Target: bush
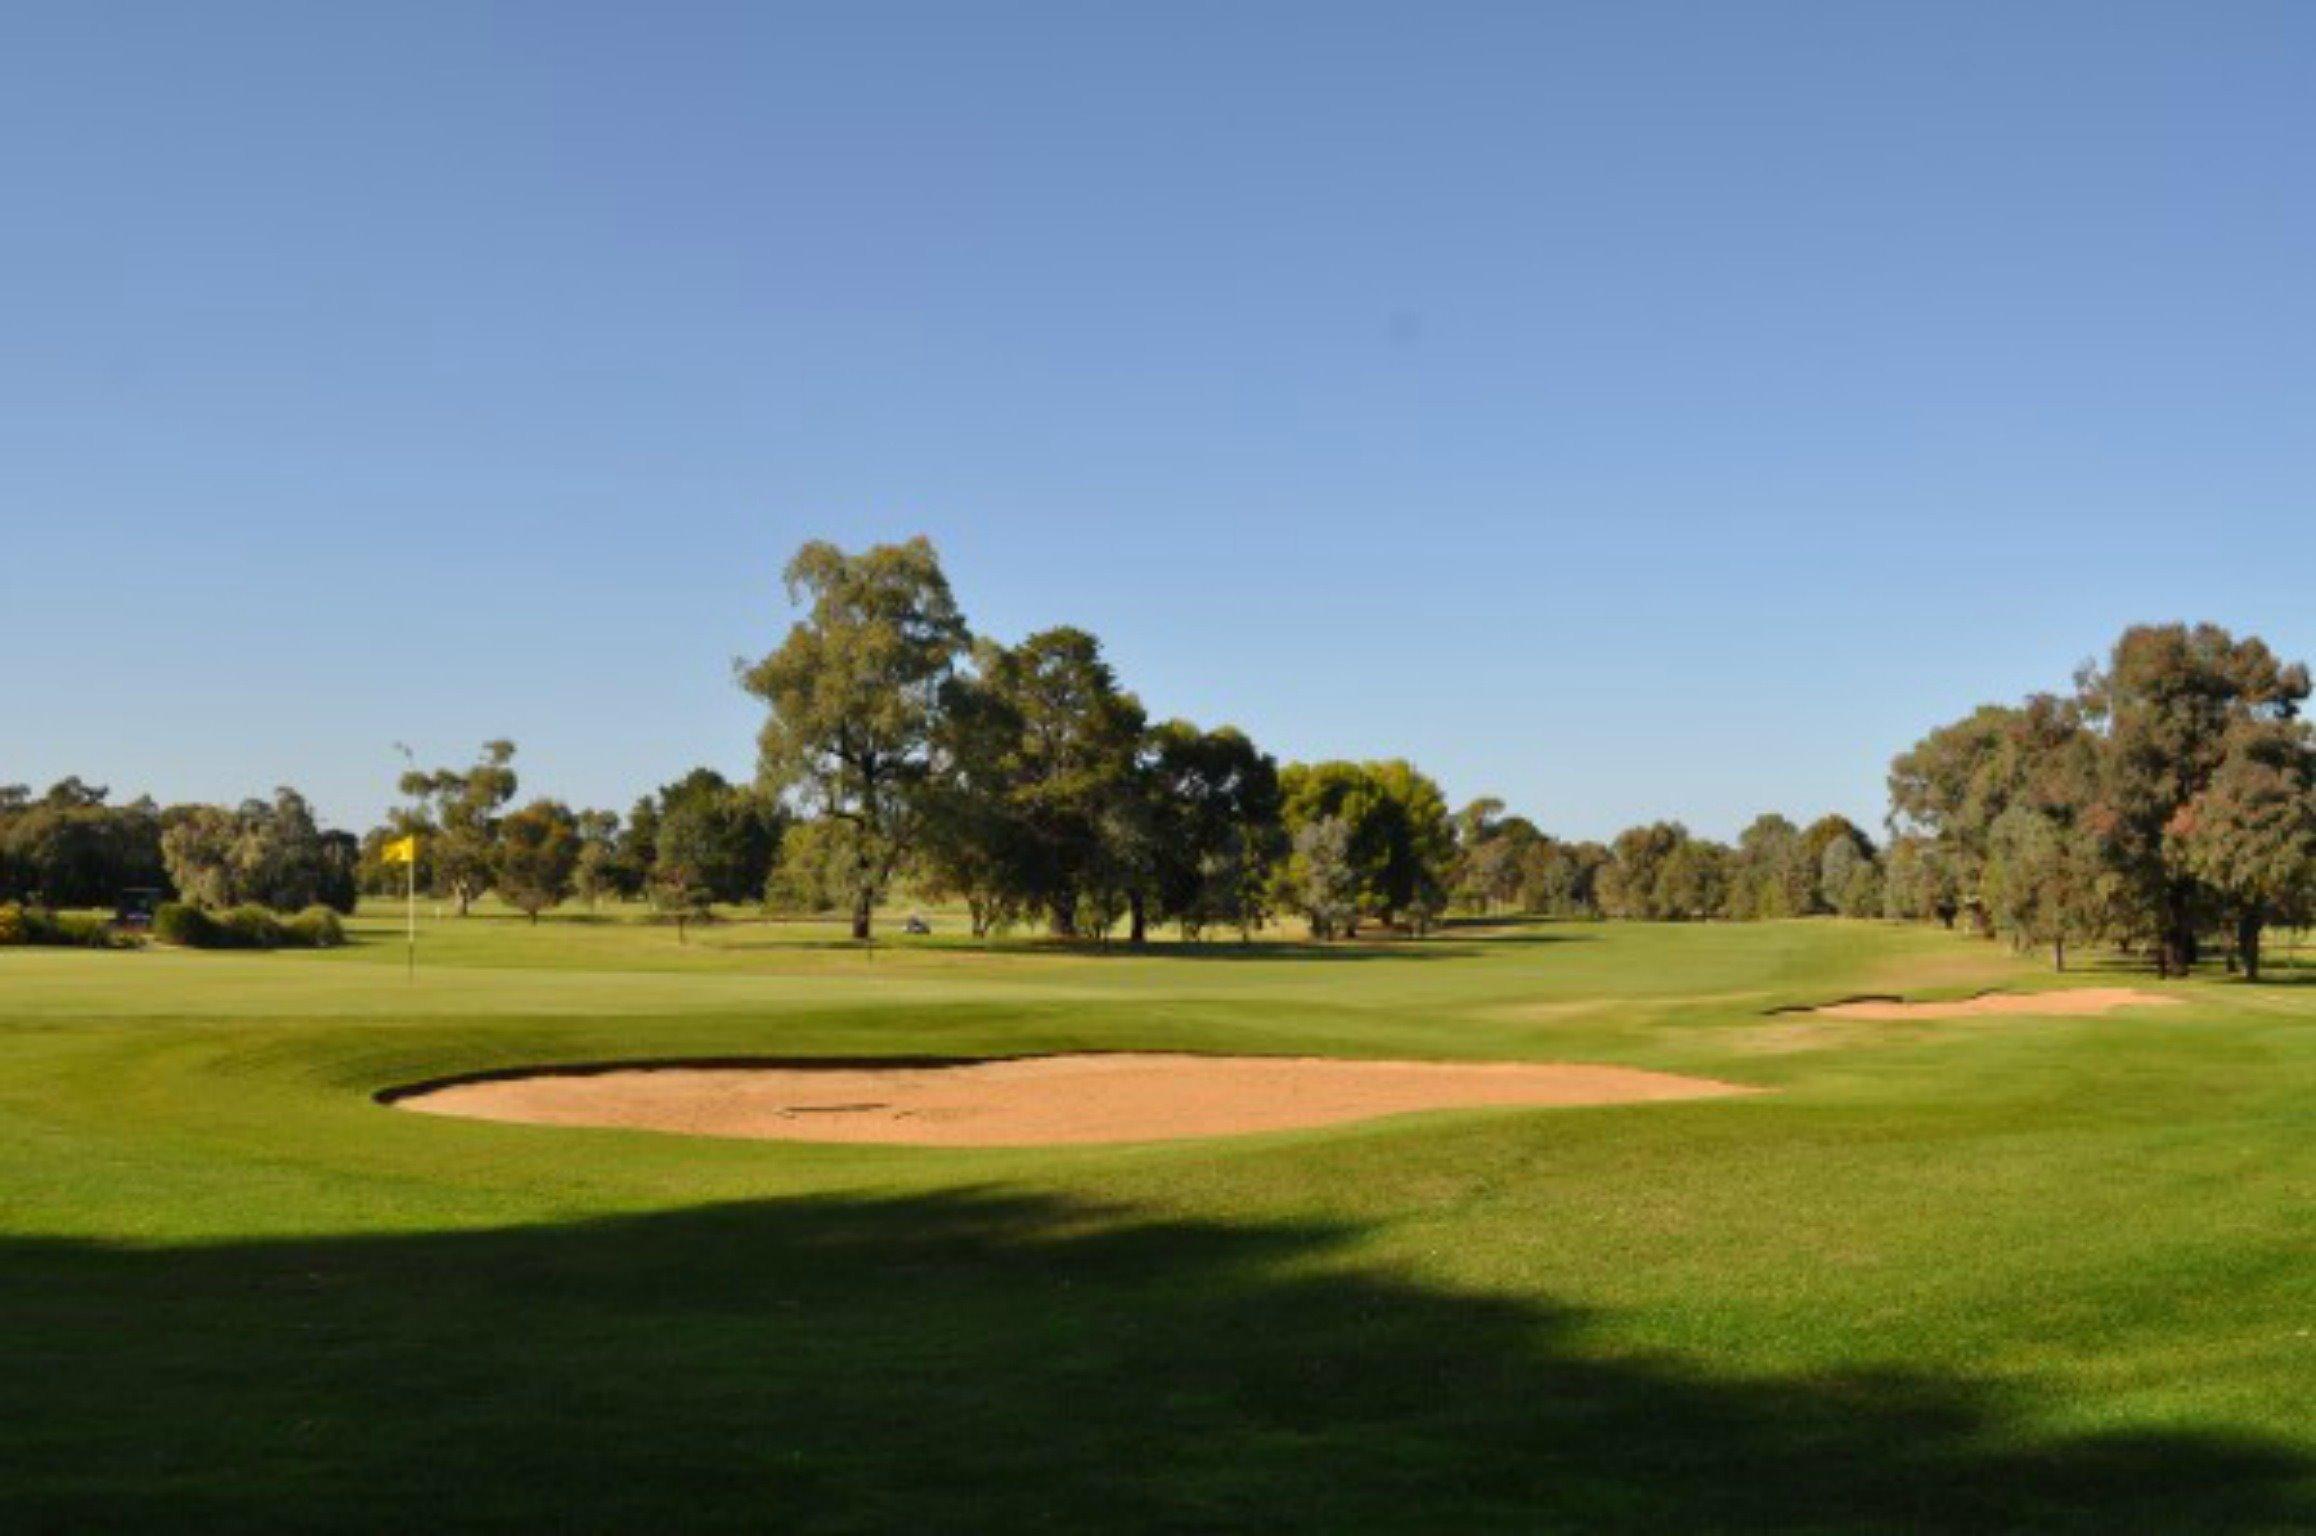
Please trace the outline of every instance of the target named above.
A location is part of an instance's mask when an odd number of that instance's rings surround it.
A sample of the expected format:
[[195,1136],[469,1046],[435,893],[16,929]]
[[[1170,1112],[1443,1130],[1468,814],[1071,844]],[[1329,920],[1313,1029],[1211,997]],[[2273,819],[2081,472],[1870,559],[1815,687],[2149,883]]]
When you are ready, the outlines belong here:
[[284,924],[284,943],[316,949],[340,947],[345,943],[345,934],[338,912],[323,904],[316,904],[308,907]]
[[170,902],[161,904],[155,911],[152,927],[154,937],[164,943],[193,948],[220,948],[219,926],[203,909],[189,903]]
[[153,934],[163,942],[192,948],[219,949],[332,948],[345,944],[344,928],[336,912],[319,903],[287,920],[259,905],[245,904],[215,915],[187,903],[166,903],[155,912]]
[[284,942],[283,924],[273,911],[260,905],[247,903],[228,909],[217,919],[226,937],[227,948],[268,949],[278,947]]
[[0,946],[36,945],[97,948],[111,948],[121,943],[106,920],[89,914],[56,912],[9,903],[0,905]]

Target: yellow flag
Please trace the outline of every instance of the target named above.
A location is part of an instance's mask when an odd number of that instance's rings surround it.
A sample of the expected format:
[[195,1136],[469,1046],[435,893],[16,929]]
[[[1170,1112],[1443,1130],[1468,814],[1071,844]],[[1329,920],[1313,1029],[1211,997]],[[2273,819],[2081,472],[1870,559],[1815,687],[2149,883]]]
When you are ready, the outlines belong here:
[[415,864],[417,857],[417,837],[413,834],[386,843],[381,850],[381,861],[386,864]]

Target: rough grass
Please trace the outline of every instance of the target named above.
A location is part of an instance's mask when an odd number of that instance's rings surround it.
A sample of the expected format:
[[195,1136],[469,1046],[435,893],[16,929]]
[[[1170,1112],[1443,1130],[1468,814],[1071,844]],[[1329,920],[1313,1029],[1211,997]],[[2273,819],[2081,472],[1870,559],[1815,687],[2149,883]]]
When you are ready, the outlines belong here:
[[[1802,1028],[1770,1010],[1860,993],[2064,984],[1995,947],[1931,931],[1828,922],[1752,926],[1486,925],[1416,944],[1102,953],[898,940],[866,953],[813,925],[726,924],[692,934],[628,921],[429,920],[417,982],[406,982],[394,913],[355,923],[353,947],[321,954],[0,952],[0,1528],[996,1530],[2286,1530],[2316,1526],[2316,985],[2174,984],[2189,1006],[2105,1017]],[[1028,1152],[796,1146],[465,1122],[393,1113],[368,1098],[391,1083],[530,1061],[756,1053],[979,1053],[1116,1047],[1614,1061],[1760,1083],[1777,1094],[1700,1103],[1448,1114],[1238,1140]]]

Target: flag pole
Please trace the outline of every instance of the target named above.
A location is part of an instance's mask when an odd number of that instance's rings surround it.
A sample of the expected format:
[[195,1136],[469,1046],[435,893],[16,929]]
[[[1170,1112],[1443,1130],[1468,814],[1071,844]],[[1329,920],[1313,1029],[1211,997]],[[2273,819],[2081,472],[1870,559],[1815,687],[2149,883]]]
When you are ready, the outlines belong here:
[[406,864],[407,877],[406,938],[406,979],[414,984],[415,977],[415,889],[416,849],[413,841],[410,857]]

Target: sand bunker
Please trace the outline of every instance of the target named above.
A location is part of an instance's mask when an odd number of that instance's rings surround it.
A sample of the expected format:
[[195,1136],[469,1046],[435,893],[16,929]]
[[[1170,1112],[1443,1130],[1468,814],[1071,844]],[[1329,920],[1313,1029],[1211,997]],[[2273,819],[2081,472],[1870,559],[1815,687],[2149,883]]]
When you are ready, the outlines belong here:
[[952,1063],[733,1064],[569,1069],[424,1086],[384,1097],[398,1107],[426,1113],[536,1124],[630,1128],[737,1138],[940,1146],[1009,1146],[1150,1141],[1319,1126],[1429,1110],[1490,1106],[1565,1106],[1713,1097],[1756,1091],[1732,1084],[1613,1066],[1542,1064],[1480,1064],[1158,1054],[1084,1054]]
[[2126,1007],[2175,1005],[2180,998],[2128,988],[2083,988],[2027,994],[1991,993],[1958,1000],[1910,1003],[1894,999],[1861,999],[1807,1010],[1818,1016],[1867,1021],[1904,1021],[2008,1015],[2059,1016],[2098,1016]]

